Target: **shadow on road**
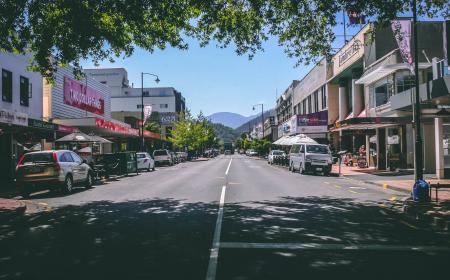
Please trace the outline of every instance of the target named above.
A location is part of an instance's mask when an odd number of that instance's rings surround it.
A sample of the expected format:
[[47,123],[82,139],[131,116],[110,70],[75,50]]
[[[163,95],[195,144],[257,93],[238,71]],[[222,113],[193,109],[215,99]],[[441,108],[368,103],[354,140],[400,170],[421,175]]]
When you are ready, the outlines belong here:
[[[218,203],[186,203],[168,198],[115,203],[104,201],[75,206],[66,206],[50,211],[1,222],[0,235],[0,279],[204,279],[208,263],[213,233],[217,216]],[[370,244],[448,245],[448,236],[436,234],[429,230],[415,230],[401,223],[402,215],[388,211],[387,215],[381,214],[377,205],[358,203],[350,200],[321,197],[286,197],[276,201],[251,202],[225,205],[221,242],[321,243]],[[363,278],[368,269],[374,269],[385,259],[384,255],[395,256],[388,252],[382,251],[375,255],[358,252],[335,252],[331,251],[303,252],[275,250],[220,249],[218,279],[299,279],[298,274],[313,275],[321,271],[331,276],[337,270],[348,271]],[[427,252],[411,261],[400,260],[388,270],[394,275],[423,262],[434,270],[434,265],[442,262],[442,258],[436,259]],[[331,262],[338,265],[325,265]]]

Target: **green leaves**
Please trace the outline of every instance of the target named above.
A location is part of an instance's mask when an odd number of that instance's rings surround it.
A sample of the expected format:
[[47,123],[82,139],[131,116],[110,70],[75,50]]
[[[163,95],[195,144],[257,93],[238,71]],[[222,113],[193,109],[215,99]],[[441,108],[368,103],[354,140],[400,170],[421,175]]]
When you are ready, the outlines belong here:
[[212,147],[216,145],[218,140],[213,126],[201,112],[197,117],[193,118],[188,111],[185,113],[180,115],[172,130],[172,135],[169,139],[173,144],[176,148],[182,149],[186,148],[191,151],[197,151],[203,148]]
[[[33,68],[48,77],[52,76],[57,66],[70,63],[79,68],[79,60],[90,59],[97,63],[105,59],[112,60],[120,56],[130,56],[138,46],[150,52],[170,46],[181,49],[189,48],[185,40],[188,37],[196,38],[203,47],[212,41],[223,48],[233,45],[238,55],[248,54],[250,58],[257,52],[263,50],[263,43],[271,36],[277,37],[280,44],[289,56],[298,58],[298,62],[311,62],[330,54],[335,36],[333,29],[338,24],[336,14],[351,8],[364,13],[373,20],[385,23],[399,14],[409,10],[410,0],[280,0],[38,0],[1,0],[0,8],[0,50],[15,52],[33,51],[35,58]],[[418,0],[419,15],[446,17],[450,16],[450,0]]]

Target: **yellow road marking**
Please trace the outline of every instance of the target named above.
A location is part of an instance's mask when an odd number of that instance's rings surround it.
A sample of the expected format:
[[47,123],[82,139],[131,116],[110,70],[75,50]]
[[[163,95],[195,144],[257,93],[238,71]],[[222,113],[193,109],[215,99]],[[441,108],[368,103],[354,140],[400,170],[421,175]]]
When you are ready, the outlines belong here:
[[395,196],[391,196],[393,197],[389,198],[390,201],[394,201],[398,198]]
[[387,206],[383,203],[379,203],[378,206],[382,208],[385,208]]
[[383,184],[383,189],[387,189],[388,188],[388,184],[386,183]]
[[333,186],[340,189],[343,187],[336,185]]
[[358,194],[358,192],[351,190],[348,191],[355,194]]

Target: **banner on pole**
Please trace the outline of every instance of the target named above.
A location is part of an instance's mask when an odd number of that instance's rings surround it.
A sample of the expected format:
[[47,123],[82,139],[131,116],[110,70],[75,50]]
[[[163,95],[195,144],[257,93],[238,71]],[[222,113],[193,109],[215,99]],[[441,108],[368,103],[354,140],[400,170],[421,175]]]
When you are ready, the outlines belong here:
[[152,106],[150,105],[144,105],[144,121],[143,119],[144,124],[145,124],[147,120],[150,116],[152,112]]
[[412,55],[411,50],[411,20],[407,19],[401,20],[393,20],[391,26],[402,58],[404,62],[408,64],[409,67],[412,74],[414,75],[414,68]]

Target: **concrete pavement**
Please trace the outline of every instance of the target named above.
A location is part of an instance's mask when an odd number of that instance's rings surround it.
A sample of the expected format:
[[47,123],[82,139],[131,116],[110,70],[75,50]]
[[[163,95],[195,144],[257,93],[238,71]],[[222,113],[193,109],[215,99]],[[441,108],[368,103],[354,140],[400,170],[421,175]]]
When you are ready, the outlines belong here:
[[160,168],[156,171],[105,183],[88,190],[80,189],[70,196],[45,193],[32,196],[31,200],[37,203],[45,203],[51,210],[37,212],[20,219],[3,220],[0,235],[0,278],[11,279],[302,279],[420,279],[432,273],[437,276],[447,273],[445,265],[450,256],[450,240],[448,232],[437,232],[419,222],[409,220],[397,208],[405,194],[341,178],[303,175],[269,165],[264,161],[251,159],[244,156],[234,155],[199,162],[190,162],[171,167]]

